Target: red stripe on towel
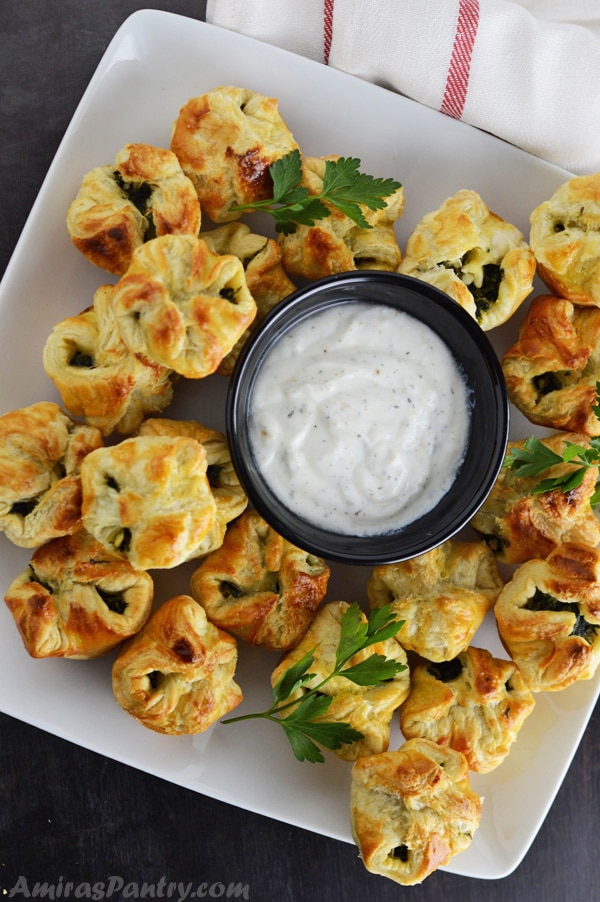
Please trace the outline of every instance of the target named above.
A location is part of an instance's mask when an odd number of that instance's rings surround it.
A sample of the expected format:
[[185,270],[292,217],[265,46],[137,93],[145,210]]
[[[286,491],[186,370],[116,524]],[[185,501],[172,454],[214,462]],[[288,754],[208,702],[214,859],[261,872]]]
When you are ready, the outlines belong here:
[[479,22],[479,0],[459,0],[458,18],[442,104],[440,109],[444,113],[457,119],[461,118],[467,95],[470,69],[471,59]]
[[333,31],[333,22],[334,0],[324,0],[323,25],[323,62],[328,65],[331,46]]

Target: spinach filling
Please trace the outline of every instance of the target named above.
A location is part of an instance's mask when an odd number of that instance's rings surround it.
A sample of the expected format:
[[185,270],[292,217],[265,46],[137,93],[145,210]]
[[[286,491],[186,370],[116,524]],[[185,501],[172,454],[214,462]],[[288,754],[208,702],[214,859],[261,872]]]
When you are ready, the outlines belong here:
[[430,665],[427,669],[428,673],[438,680],[444,683],[451,682],[459,677],[463,670],[463,665],[458,657],[452,660],[440,662]]
[[581,613],[577,602],[563,602],[551,595],[542,591],[538,588],[530,599],[526,603],[523,607],[527,610],[534,611],[555,611],[562,612],[567,611],[576,615],[576,620],[570,635],[583,638],[588,644],[592,644],[598,630],[599,626],[588,622]]
[[147,223],[144,236],[145,240],[149,240],[156,237],[156,232],[153,217],[152,210],[149,206],[149,202],[153,192],[153,188],[151,184],[145,181],[139,182],[126,182],[119,171],[115,170],[113,173],[114,180],[118,187],[127,198],[145,218]]

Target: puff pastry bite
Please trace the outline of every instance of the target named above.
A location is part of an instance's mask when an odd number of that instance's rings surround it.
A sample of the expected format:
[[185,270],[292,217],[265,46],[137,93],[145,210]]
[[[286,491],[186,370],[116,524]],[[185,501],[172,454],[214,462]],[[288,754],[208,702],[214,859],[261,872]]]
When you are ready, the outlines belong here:
[[499,766],[508,754],[525,720],[535,706],[535,700],[514,662],[493,657],[488,650],[471,646],[451,661],[436,663],[423,662],[414,667],[411,674],[411,691],[400,710],[400,726],[406,738],[421,737],[461,752],[465,757],[471,770],[485,774]]
[[[353,656],[348,663],[350,667],[375,654],[379,654],[404,665],[405,669],[379,686],[359,686],[341,676],[335,677],[319,690],[333,699],[321,720],[331,722],[345,722],[362,734],[363,738],[332,751],[339,759],[351,760],[384,752],[389,747],[391,717],[408,694],[410,678],[405,651],[394,637],[374,644]],[[339,643],[342,617],[349,606],[345,601],[328,602],[318,611],[303,638],[295,648],[287,652],[272,674],[271,682],[274,687],[286,671],[310,651],[314,651],[314,660],[310,668],[312,677],[289,696],[289,700],[301,701],[306,691],[317,686],[335,667],[336,650]]]
[[242,262],[235,255],[215,255],[201,239],[182,235],[170,235],[153,239],[135,251],[128,271],[117,283],[113,296],[113,308],[123,340],[131,350],[188,378],[202,378],[216,371],[224,357],[230,352],[255,318],[256,304],[248,289]]
[[596,672],[600,658],[600,550],[583,545],[566,543],[557,547],[544,559],[533,559],[522,564],[504,588],[495,605],[495,612],[500,638],[520,670],[528,686],[533,692],[562,690],[578,680],[591,678]]
[[532,291],[536,265],[533,252],[518,229],[491,211],[476,191],[461,189],[443,203],[439,209],[425,215],[409,236],[399,271],[430,283],[448,294],[476,320],[484,331],[497,327],[509,319]]
[[282,265],[282,255],[277,241],[252,232],[248,226],[242,223],[236,222],[226,224],[215,229],[201,233],[202,238],[211,251],[218,254],[233,254],[241,260],[244,266],[247,285],[257,307],[256,318],[218,368],[218,372],[223,375],[230,375],[243,346],[254,329],[274,306],[294,291],[296,287],[285,272]]
[[145,627],[122,647],[113,665],[112,684],[115,697],[121,707],[144,726],[157,732],[170,735],[193,734],[203,732],[242,701],[242,691],[234,679],[237,662],[237,648],[235,639],[208,622],[203,608],[187,595],[178,595],[164,602],[151,616]]
[[244,641],[271,649],[282,650],[295,646],[304,635],[326,592],[330,571],[323,560],[294,546],[279,535],[253,510],[247,510],[228,528],[222,546],[203,560],[191,578],[190,593],[205,609],[211,621]]
[[32,548],[59,536],[74,533],[81,525],[81,490],[80,467],[85,456],[103,445],[102,435],[96,428],[76,423],[55,403],[42,401],[0,416],[0,528],[13,543],[21,547]]
[[201,542],[215,525],[216,505],[206,474],[207,466],[206,452],[199,442],[187,437],[141,436],[126,439],[117,445],[101,449],[88,455],[82,466],[82,520],[84,528],[111,551],[141,569],[172,568],[193,556]]
[[367,870],[407,886],[418,884],[438,868],[446,864],[457,854],[467,849],[480,822],[482,805],[480,797],[470,786],[467,761],[461,753],[449,748],[442,748],[429,740],[416,738],[406,741],[398,750],[361,758],[353,765],[350,795],[351,829],[362,860]]
[[[329,215],[312,226],[299,225],[293,234],[279,236],[284,268],[291,276],[314,280],[337,273],[362,269],[396,270],[401,260],[401,252],[396,239],[394,225],[404,212],[404,189],[400,187],[386,199],[386,206],[381,210],[371,210],[360,204],[361,211],[372,228],[361,228],[337,208],[325,201],[324,205],[330,210]],[[327,160],[337,160],[339,155],[324,157],[304,157],[302,163],[303,183],[312,195],[321,194]]]
[[374,567],[367,583],[367,593],[371,607],[376,609],[390,603],[397,618],[405,622],[397,638],[405,649],[413,651],[431,661],[449,661],[467,648],[487,613],[492,607],[503,585],[493,552],[481,541],[467,541],[449,540],[440,546],[424,554],[404,562]]
[[201,221],[200,205],[193,183],[183,172],[176,155],[170,150],[140,143],[126,144],[117,154],[114,165],[98,166],[85,175],[76,197],[70,206],[67,215],[67,226],[72,242],[92,263],[115,275],[121,275],[128,269],[133,251],[147,240],[164,234],[186,234],[197,235]]
[[217,549],[222,544],[227,525],[244,511],[248,504],[248,500],[234,469],[226,436],[195,421],[174,420],[163,418],[146,419],[137,431],[138,436],[184,436],[198,441],[205,450],[207,461],[207,477],[216,505],[216,523],[196,550],[194,557],[207,554]]
[[173,396],[172,371],[165,367],[129,350],[122,339],[112,309],[113,285],[103,285],[95,292],[93,306],[76,316],[67,318],[56,324],[43,349],[43,363],[45,371],[55,384],[65,408],[70,414],[99,429],[105,437],[115,432],[130,434],[139,426],[145,416],[161,412],[170,404]]
[[593,410],[596,400],[596,382],[600,380],[600,310],[595,307],[577,307],[567,300],[547,295],[534,299],[521,325],[518,340],[504,353],[502,367],[510,399],[531,422],[548,427],[579,432],[592,436],[600,435],[600,423]]
[[271,197],[273,188],[269,167],[272,163],[296,149],[298,145],[279,111],[277,100],[238,86],[221,86],[203,95],[192,98],[182,107],[172,127],[170,147],[177,156],[184,171],[192,181],[199,197],[202,210],[213,222],[221,223],[237,219],[242,214],[229,211],[233,205],[245,204]]
[[154,587],[150,574],[133,568],[129,563],[108,553],[104,547],[85,531],[81,530],[74,534],[54,539],[39,548],[33,553],[29,566],[12,583],[4,599],[14,619],[27,651],[34,658],[60,657],[79,659],[95,658],[112,650],[125,639],[138,632],[150,616]]
[[[537,557],[545,557],[562,542],[574,542],[594,546],[600,542],[600,524],[590,503],[599,473],[597,466],[586,471],[581,484],[567,492],[557,489],[544,493],[533,493],[533,489],[541,477],[524,477],[507,468],[502,469],[488,497],[471,522],[472,527],[485,539],[501,562],[515,564]],[[563,454],[565,442],[588,446],[589,438],[579,433],[560,432],[539,439],[544,445],[558,454]],[[567,463],[552,468],[551,475],[558,476],[570,471],[574,465]],[[508,450],[514,447],[523,448],[524,441],[508,442]]]
[[577,304],[600,306],[600,172],[576,177],[563,183],[551,197],[533,210],[530,217],[530,244],[537,260],[537,272],[552,292]]

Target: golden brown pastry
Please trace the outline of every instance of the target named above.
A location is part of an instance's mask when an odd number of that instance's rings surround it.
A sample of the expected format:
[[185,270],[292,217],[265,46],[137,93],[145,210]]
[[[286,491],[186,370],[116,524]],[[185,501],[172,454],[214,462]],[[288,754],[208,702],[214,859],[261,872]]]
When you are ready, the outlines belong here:
[[405,649],[413,651],[431,661],[446,661],[454,658],[468,647],[476,631],[493,605],[503,585],[493,553],[484,542],[450,540],[427,553],[403,562],[375,567],[367,581],[367,593],[372,608],[379,608],[390,603],[397,618],[405,622],[397,638]]
[[98,429],[76,423],[55,402],[39,402],[0,416],[0,528],[12,542],[21,547],[32,548],[59,536],[74,533],[81,525],[81,490],[80,465],[87,454],[103,445],[102,436]]
[[194,557],[207,554],[217,549],[222,543],[228,523],[240,515],[247,507],[248,499],[240,484],[232,462],[228,443],[224,434],[193,421],[187,421],[155,418],[146,420],[137,431],[138,436],[182,436],[194,439],[203,446],[207,459],[207,477],[216,505],[216,523],[196,550]]
[[[557,489],[544,493],[533,493],[532,489],[547,475],[558,476],[573,469],[574,464],[560,464],[538,477],[523,477],[507,467],[501,470],[488,497],[470,523],[491,547],[500,561],[513,564],[520,563],[536,557],[545,557],[558,545],[564,542],[574,542],[595,546],[600,540],[600,525],[589,502],[595,490],[599,472],[597,466],[587,470],[580,485],[567,492]],[[562,456],[566,442],[587,446],[590,440],[585,436],[577,433],[560,432],[539,439],[544,445]],[[508,442],[508,450],[514,447],[523,448],[524,441]]]
[[193,734],[205,731],[220,718],[237,706],[243,699],[242,691],[234,680],[237,661],[237,647],[234,639],[208,622],[203,608],[187,595],[178,595],[163,603],[151,616],[145,627],[122,647],[113,665],[112,682],[115,698],[122,708],[144,726],[157,732],[170,735]]
[[[293,234],[279,236],[284,268],[291,276],[313,280],[340,272],[368,269],[394,271],[400,263],[401,257],[394,230],[395,223],[402,215],[405,201],[403,187],[399,188],[386,199],[386,206],[381,210],[371,210],[360,204],[361,210],[371,228],[361,228],[337,208],[323,200],[330,212],[328,216],[311,226],[299,225]],[[327,160],[338,160],[339,156],[319,157],[305,157],[302,162],[303,183],[312,195],[321,194]]]
[[513,661],[494,658],[488,650],[471,646],[451,661],[437,663],[423,662],[414,667],[411,673],[411,691],[400,710],[400,725],[405,738],[421,737],[463,753],[472,771],[487,773],[501,764],[508,754],[526,718],[532,711],[535,703],[534,698]]
[[362,758],[353,765],[350,795],[352,833],[364,865],[369,872],[380,875],[406,886],[418,884],[438,868],[445,865],[458,853],[468,848],[481,819],[482,800],[470,787],[467,761],[462,754],[424,739],[410,739],[397,750]]
[[520,670],[529,688],[534,692],[562,690],[578,680],[589,679],[595,674],[600,660],[600,550],[583,545],[566,543],[557,547],[544,559],[533,559],[522,564],[504,588],[495,605],[495,612],[499,634],[503,643]]
[[273,239],[251,232],[247,225],[235,221],[200,234],[210,250],[218,254],[235,254],[244,264],[247,286],[255,301],[257,308],[256,318],[218,368],[218,372],[223,375],[230,375],[243,346],[254,329],[274,306],[294,291],[295,287],[283,269],[279,244]]
[[216,505],[206,474],[207,467],[206,452],[199,442],[187,437],[141,436],[126,439],[117,445],[101,449],[88,455],[82,465],[82,520],[85,529],[93,535],[107,548],[140,569],[172,568],[190,558],[215,524]]
[[178,158],[183,169],[195,186],[202,209],[214,222],[221,223],[239,218],[240,213],[230,211],[230,206],[250,203],[271,197],[273,189],[269,166],[298,147],[279,111],[277,100],[237,86],[221,86],[201,96],[191,98],[181,109],[172,129],[170,146]]
[[[360,686],[341,676],[333,677],[320,691],[331,697],[332,701],[324,715],[316,720],[347,723],[362,734],[363,738],[332,751],[339,759],[350,760],[379,753],[388,749],[392,715],[408,694],[410,679],[406,655],[401,645],[394,637],[374,644],[353,656],[346,666],[352,666],[375,654],[383,655],[389,659],[404,665],[405,669],[380,685]],[[296,647],[287,653],[272,673],[271,682],[274,687],[287,670],[309,652],[314,650],[314,660],[310,667],[311,678],[289,696],[289,700],[301,701],[307,690],[315,687],[332,672],[335,666],[336,651],[340,639],[342,618],[349,605],[342,601],[328,603],[318,611],[303,638]]]
[[425,215],[409,236],[399,272],[413,276],[434,285],[449,295],[475,319],[484,331],[497,327],[509,319],[532,291],[536,265],[533,253],[519,230],[491,211],[475,191],[462,189],[445,201],[439,209]]
[[218,255],[211,252],[203,241],[192,236],[172,235],[153,239],[135,251],[129,269],[116,285],[112,300],[113,308],[123,340],[131,350],[188,378],[201,378],[214,372],[255,318],[256,305],[248,289],[242,262],[233,255]]
[[574,177],[562,184],[551,197],[533,210],[530,217],[530,244],[537,260],[537,272],[552,292],[577,304],[600,306],[600,173]]
[[116,431],[128,435],[137,428],[145,416],[161,412],[169,405],[173,397],[172,372],[167,368],[129,350],[122,339],[113,313],[111,299],[115,288],[110,285],[103,285],[95,292],[93,306],[76,316],[67,318],[57,324],[48,338],[43,351],[43,363],[45,371],[55,384],[66,410],[72,415],[98,428],[105,437]]
[[222,546],[203,561],[191,577],[190,590],[192,595],[205,609],[211,621],[243,641],[273,649],[289,649],[300,641],[325,595],[330,571],[323,560],[296,547],[284,539],[269,526],[256,511],[248,510],[228,528]]
[[85,175],[76,197],[68,209],[67,226],[73,244],[94,264],[115,275],[121,275],[127,270],[134,250],[150,239],[165,234],[198,234],[201,220],[200,204],[192,182],[183,172],[176,155],[170,150],[139,143],[131,143],[122,148],[117,155],[114,164],[96,167]]
[[504,353],[502,367],[510,399],[521,412],[532,422],[543,426],[583,433],[592,436],[600,435],[600,422],[593,410],[596,400],[596,382],[600,380],[600,311],[595,307],[578,307],[567,300],[548,295],[535,298],[521,324],[518,340]]
[[150,615],[153,597],[153,581],[145,571],[136,570],[127,562],[112,555],[88,533],[82,530],[74,534],[54,539],[36,550],[27,569],[13,581],[5,597],[5,601],[14,619],[27,651],[34,658],[59,657],[81,659],[94,658],[109,652],[125,639],[139,631]]

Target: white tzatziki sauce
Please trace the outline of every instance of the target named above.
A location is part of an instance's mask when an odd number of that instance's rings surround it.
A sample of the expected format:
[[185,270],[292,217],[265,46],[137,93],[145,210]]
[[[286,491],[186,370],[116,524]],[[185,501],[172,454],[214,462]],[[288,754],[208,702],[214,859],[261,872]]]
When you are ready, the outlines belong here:
[[451,487],[464,456],[469,428],[469,389],[447,344],[428,326],[411,315],[382,304],[355,302],[335,305],[295,323],[267,353],[253,387],[249,407],[249,441],[256,464],[282,505],[319,527],[342,534],[365,536],[399,530],[431,510]]

